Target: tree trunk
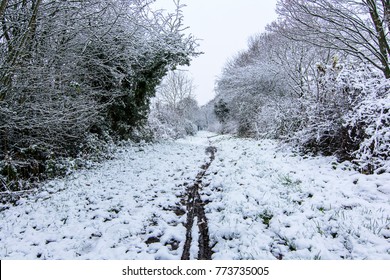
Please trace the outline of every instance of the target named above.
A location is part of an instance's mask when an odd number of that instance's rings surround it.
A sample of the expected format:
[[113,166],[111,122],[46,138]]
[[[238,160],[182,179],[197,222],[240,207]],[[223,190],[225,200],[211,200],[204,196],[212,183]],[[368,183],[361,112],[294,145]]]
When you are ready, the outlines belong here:
[[384,10],[384,20],[386,23],[389,31],[390,29],[390,0],[381,0]]
[[6,6],[7,8],[8,0],[2,0],[0,4],[0,19],[2,18],[5,12]]
[[[390,50],[389,44],[388,44],[385,31],[384,24],[385,24],[386,12],[383,21],[380,17],[377,9],[377,5],[375,0],[367,0],[366,5],[368,6],[371,18],[374,24],[377,35],[377,37],[381,58],[380,60],[383,68],[382,70],[386,78],[390,78],[389,56]],[[383,4],[389,4],[388,1],[383,0]]]

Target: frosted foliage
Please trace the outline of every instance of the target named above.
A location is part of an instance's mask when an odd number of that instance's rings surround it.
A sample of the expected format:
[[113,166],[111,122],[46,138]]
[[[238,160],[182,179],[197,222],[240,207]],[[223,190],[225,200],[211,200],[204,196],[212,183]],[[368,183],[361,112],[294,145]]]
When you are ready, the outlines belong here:
[[360,131],[360,135],[351,130],[351,137],[356,138],[363,138],[358,150],[355,153],[356,161],[363,170],[369,172],[390,172],[390,165],[389,161],[390,151],[390,82],[385,79],[373,79],[361,84],[361,89],[366,95],[362,102],[359,104],[347,115],[346,120],[347,125]]
[[189,120],[181,118],[180,116],[173,111],[167,110],[166,108],[159,111],[153,109],[149,115],[148,122],[148,126],[152,133],[154,138],[158,140],[162,140],[175,139],[182,138],[187,135],[193,135],[196,133],[197,129],[195,124]]
[[197,105],[195,100],[193,100],[194,103],[191,102],[192,106],[180,106],[183,103],[179,103],[179,108],[176,109],[176,110],[169,105],[161,104],[158,100],[154,100],[156,103],[152,107],[150,113],[148,117],[148,121],[147,128],[152,132],[152,137],[156,140],[162,140],[175,139],[182,138],[188,135],[195,135],[197,131],[197,121],[195,118],[194,111],[198,110]]
[[[189,34],[184,34],[182,5],[176,0],[176,9],[172,12],[153,9],[152,0],[136,0],[48,1],[44,0],[30,1],[13,1],[0,1],[0,124],[0,190],[21,177],[25,179],[42,177],[45,172],[45,162],[60,157],[76,157],[81,151],[91,133],[105,140],[112,139],[124,140],[131,139],[139,140],[139,130],[146,122],[151,98],[155,95],[156,87],[167,72],[180,65],[188,65],[192,57],[197,55],[195,39]],[[11,168],[2,169],[4,159]]]

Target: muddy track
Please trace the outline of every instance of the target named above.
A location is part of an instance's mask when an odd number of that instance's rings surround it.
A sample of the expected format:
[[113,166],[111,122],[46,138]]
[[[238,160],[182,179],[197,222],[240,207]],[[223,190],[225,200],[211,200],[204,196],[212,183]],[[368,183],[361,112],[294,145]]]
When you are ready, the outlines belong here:
[[212,252],[210,245],[210,241],[208,227],[208,223],[204,207],[205,204],[202,200],[199,192],[203,187],[202,181],[205,176],[206,172],[214,160],[217,149],[211,145],[206,148],[206,153],[210,155],[210,159],[208,162],[201,166],[201,171],[197,175],[195,181],[193,185],[187,188],[187,203],[186,205],[187,209],[186,238],[183,251],[181,259],[184,260],[190,260],[190,250],[193,239],[192,235],[193,231],[194,222],[196,219],[197,223],[199,236],[198,241],[198,245],[199,249],[197,259],[200,260],[211,260]]

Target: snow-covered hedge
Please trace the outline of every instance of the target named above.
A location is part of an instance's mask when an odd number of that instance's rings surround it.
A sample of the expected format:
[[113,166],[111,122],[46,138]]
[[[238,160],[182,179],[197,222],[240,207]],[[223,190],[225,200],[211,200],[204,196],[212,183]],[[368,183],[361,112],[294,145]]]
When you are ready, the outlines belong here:
[[324,73],[319,81],[320,91],[307,100],[307,115],[309,119],[304,129],[298,132],[296,136],[301,146],[310,151],[331,155],[337,155],[340,160],[351,160],[363,173],[377,173],[390,172],[389,154],[390,156],[390,82],[382,74],[364,65],[355,65],[351,63],[339,67],[327,66],[322,69]]

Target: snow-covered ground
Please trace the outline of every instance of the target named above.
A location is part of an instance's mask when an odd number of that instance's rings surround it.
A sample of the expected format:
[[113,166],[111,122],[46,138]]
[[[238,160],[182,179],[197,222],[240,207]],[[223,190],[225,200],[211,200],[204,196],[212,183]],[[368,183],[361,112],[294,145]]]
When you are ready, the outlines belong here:
[[215,243],[213,259],[386,259],[390,259],[390,174],[365,176],[351,170],[347,164],[337,164],[334,159],[328,157],[304,158],[290,151],[278,149],[275,142],[234,139],[219,137],[214,144],[218,149],[217,158],[210,170],[210,189],[204,191],[204,195],[214,202],[208,204],[211,238]]
[[[216,157],[203,178],[201,196],[206,203],[205,207],[214,259],[390,259],[390,174],[365,176],[351,170],[347,164],[337,164],[333,158],[318,157],[314,158],[300,156],[291,151],[277,147],[277,142],[247,140],[201,132],[197,136],[171,142],[122,148],[115,157],[96,168],[79,172],[65,179],[54,180],[46,183],[40,192],[0,212],[0,259],[181,259],[186,233],[185,195],[187,186],[192,184],[202,165],[210,159],[204,152],[210,143],[217,148]],[[194,241],[191,247],[192,258],[196,257],[197,247]],[[197,232],[194,226],[193,241],[197,240]]]

